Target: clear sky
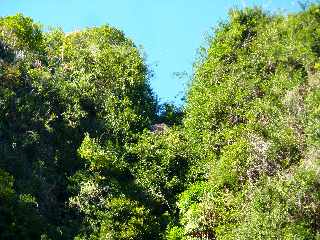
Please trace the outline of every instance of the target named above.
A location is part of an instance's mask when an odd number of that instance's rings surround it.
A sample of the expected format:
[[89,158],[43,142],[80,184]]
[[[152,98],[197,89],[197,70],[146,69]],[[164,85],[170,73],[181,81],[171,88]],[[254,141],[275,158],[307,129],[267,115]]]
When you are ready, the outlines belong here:
[[283,11],[288,12],[297,11],[299,7],[296,0],[176,0],[0,0],[0,16],[12,15],[18,12],[30,17],[46,26],[58,26],[67,32],[80,29],[85,27],[98,26],[106,23],[120,29],[138,45],[142,45],[147,58],[147,63],[155,73],[155,77],[150,81],[155,92],[162,102],[168,101],[180,104],[190,77],[178,78],[174,72],[186,72],[190,76],[192,72],[192,65],[195,59],[197,50],[205,41],[205,35],[212,32],[212,28],[218,25],[218,21],[226,19],[229,8],[258,5],[271,11]]

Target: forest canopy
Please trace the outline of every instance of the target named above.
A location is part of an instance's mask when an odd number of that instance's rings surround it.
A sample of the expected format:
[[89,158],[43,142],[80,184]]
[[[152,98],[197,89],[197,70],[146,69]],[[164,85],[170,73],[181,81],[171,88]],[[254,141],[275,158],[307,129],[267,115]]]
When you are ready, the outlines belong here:
[[139,49],[120,31],[107,25],[66,33],[59,29],[44,31],[40,24],[21,14],[0,18],[0,239],[40,239],[45,240],[68,239],[115,239],[149,240],[156,239],[181,240],[216,239],[320,239],[320,5],[314,4],[300,12],[288,15],[268,13],[259,8],[232,9],[227,20],[218,26],[201,56],[194,64],[194,72],[183,109],[168,103],[160,105],[150,86],[150,71]]

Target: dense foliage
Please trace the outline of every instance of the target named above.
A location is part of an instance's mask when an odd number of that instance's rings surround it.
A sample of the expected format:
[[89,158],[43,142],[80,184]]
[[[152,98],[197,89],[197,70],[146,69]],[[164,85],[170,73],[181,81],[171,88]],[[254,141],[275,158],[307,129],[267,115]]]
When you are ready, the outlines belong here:
[[[83,205],[79,209],[69,204],[69,199],[75,194],[82,194],[82,189],[97,172],[103,167],[113,166],[114,160],[122,151],[124,144],[135,141],[137,133],[148,127],[155,118],[156,104],[148,83],[147,70],[137,49],[131,41],[125,38],[122,32],[106,26],[65,34],[59,30],[54,30],[47,33],[42,32],[40,26],[27,17],[17,16],[0,18],[0,74],[1,82],[0,93],[1,97],[0,106],[0,149],[1,187],[1,201],[6,204],[1,206],[2,211],[0,226],[0,238],[5,239],[39,239],[71,239],[82,230],[83,223],[87,218],[87,214],[82,214]],[[90,142],[90,138],[97,138],[102,145],[110,146],[110,150],[100,150],[109,155],[101,159],[98,151],[90,155],[90,149],[99,150],[99,144],[95,141]],[[136,206],[138,215],[141,215],[142,205],[123,199],[124,206]],[[125,166],[117,162],[115,169],[119,166],[125,173]],[[108,163],[99,163],[108,158]],[[34,224],[35,220],[42,224]],[[86,162],[87,158],[94,157]]]
[[269,14],[257,8],[230,11],[230,20],[220,24],[201,57],[195,64],[195,73],[187,95],[185,110],[170,104],[158,105],[149,86],[149,72],[136,46],[119,31],[109,26],[96,27],[66,34],[57,28],[44,33],[40,25],[21,15],[0,18],[0,239],[130,239],[135,240],[167,239],[171,240],[214,239],[320,239],[320,29],[320,5],[312,5],[304,11],[287,16]]
[[184,121],[186,134],[192,148],[203,166],[207,166],[206,178],[191,185],[180,197],[178,204],[180,211],[180,232],[175,227],[169,234],[172,239],[180,238],[237,239],[316,239],[320,238],[319,211],[320,201],[319,160],[320,134],[319,95],[320,91],[319,72],[319,49],[320,9],[318,5],[314,5],[304,12],[286,17],[277,15],[272,16],[256,8],[230,12],[230,21],[222,24],[218,28],[203,59],[197,64],[194,79],[188,95],[186,114]]

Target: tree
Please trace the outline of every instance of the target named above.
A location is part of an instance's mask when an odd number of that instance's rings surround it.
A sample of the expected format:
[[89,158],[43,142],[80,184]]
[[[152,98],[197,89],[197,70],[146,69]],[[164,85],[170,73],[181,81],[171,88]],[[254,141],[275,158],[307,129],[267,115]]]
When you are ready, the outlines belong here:
[[181,196],[179,201],[180,213],[180,223],[184,236],[193,239],[201,238],[210,239],[311,239],[319,237],[318,214],[315,206],[319,205],[318,187],[319,156],[314,150],[318,145],[319,137],[309,131],[311,126],[317,126],[319,120],[315,108],[315,100],[319,90],[319,83],[314,80],[318,74],[318,57],[317,47],[319,43],[314,34],[319,28],[319,5],[313,5],[305,11],[286,17],[278,15],[270,15],[258,9],[231,10],[230,21],[221,24],[212,40],[206,56],[197,64],[193,82],[188,94],[184,123],[190,146],[198,157],[209,166],[205,181],[191,185]]
[[[154,118],[156,105],[148,82],[147,71],[139,52],[131,41],[125,38],[122,32],[108,26],[104,26],[67,34],[59,30],[54,30],[47,33],[42,32],[40,25],[21,15],[0,18],[0,93],[1,97],[0,108],[1,115],[0,120],[0,167],[15,178],[14,190],[18,196],[31,196],[38,205],[37,210],[42,217],[42,222],[45,226],[47,237],[51,239],[71,239],[77,232],[83,217],[76,208],[71,208],[68,204],[69,199],[74,193],[69,191],[77,187],[69,184],[69,178],[84,168],[84,161],[79,158],[77,152],[86,134],[96,137],[103,143],[110,141],[114,146],[120,146],[125,142],[135,141],[135,134],[149,126]],[[34,237],[26,233],[25,239]]]

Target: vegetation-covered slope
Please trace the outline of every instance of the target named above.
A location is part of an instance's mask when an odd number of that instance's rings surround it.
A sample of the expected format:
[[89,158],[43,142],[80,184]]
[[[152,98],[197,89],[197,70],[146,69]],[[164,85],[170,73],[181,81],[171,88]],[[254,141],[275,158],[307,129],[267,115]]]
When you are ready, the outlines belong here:
[[30,19],[20,15],[0,18],[0,239],[227,239],[320,239],[320,26],[320,5],[313,5],[301,12],[287,16],[268,14],[257,8],[230,11],[230,20],[220,24],[203,55],[195,65],[195,73],[188,93],[184,113],[168,103],[157,116],[158,107],[148,84],[148,72],[134,44],[119,31],[107,26],[66,34],[57,29],[46,33]]
[[221,24],[210,44],[207,54],[197,66],[193,82],[188,95],[186,116],[184,120],[186,135],[195,154],[206,167],[206,179],[193,184],[181,195],[179,200],[181,232],[190,237],[216,239],[310,239],[319,238],[320,209],[319,160],[319,119],[320,96],[319,59],[320,55],[319,48],[320,11],[319,6],[312,6],[306,11],[288,17],[268,15],[259,9],[247,9],[240,11],[230,11],[230,22]]

